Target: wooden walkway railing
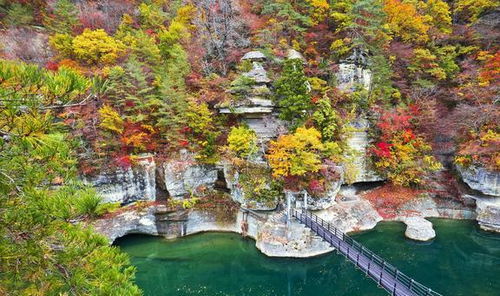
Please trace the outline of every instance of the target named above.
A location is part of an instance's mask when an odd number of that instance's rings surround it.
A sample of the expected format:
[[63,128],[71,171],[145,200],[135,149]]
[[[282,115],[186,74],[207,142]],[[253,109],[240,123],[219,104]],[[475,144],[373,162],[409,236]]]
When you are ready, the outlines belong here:
[[396,268],[388,263],[383,259],[357,242],[347,235],[319,217],[309,212],[292,209],[290,214],[308,227],[319,236],[329,243],[336,249],[338,253],[343,255],[377,283],[381,287],[390,293],[390,295],[399,296],[442,296],[442,295],[419,283],[401,272]]

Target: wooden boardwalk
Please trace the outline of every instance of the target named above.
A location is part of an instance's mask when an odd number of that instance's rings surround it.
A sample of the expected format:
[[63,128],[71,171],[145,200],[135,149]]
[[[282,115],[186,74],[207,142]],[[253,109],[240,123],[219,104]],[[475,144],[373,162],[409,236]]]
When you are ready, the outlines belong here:
[[354,264],[368,276],[377,282],[378,286],[383,288],[392,295],[397,296],[411,296],[415,295],[420,296],[442,296],[442,295],[415,281],[357,242],[336,228],[312,213],[293,209],[291,212],[292,216],[308,227],[319,236],[336,248],[337,252],[343,255]]

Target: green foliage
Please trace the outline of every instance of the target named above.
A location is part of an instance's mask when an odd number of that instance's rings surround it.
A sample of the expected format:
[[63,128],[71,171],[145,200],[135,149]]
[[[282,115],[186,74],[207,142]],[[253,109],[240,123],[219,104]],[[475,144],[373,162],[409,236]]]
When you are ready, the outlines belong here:
[[44,24],[48,29],[54,33],[65,34],[71,34],[74,26],[78,24],[77,13],[77,9],[71,0],[57,0],[53,6],[53,10],[44,17]]
[[6,15],[2,21],[3,24],[10,27],[28,25],[33,22],[33,10],[28,6],[24,4],[15,2],[8,6],[6,11]]
[[73,38],[72,36],[68,34],[58,33],[50,37],[49,42],[63,57],[74,58],[84,63],[91,64],[103,63],[106,64],[112,64],[119,58],[125,54],[126,46],[120,41],[110,36],[102,29],[93,30],[85,29],[83,33]]
[[187,125],[193,133],[192,142],[197,144],[200,150],[195,158],[206,163],[214,163],[217,158],[216,140],[219,133],[216,130],[214,124],[213,115],[206,103],[198,103],[194,100],[190,100],[184,116]]
[[279,118],[292,122],[296,125],[300,125],[307,116],[307,112],[312,109],[313,105],[309,93],[307,78],[304,73],[304,67],[300,59],[286,60],[280,77],[275,83],[275,99],[280,109]]
[[0,266],[0,290],[17,295],[141,295],[140,289],[133,283],[134,268],[130,266],[127,256],[115,248],[109,247],[106,239],[80,224],[74,224],[74,220],[98,214],[98,198],[94,191],[76,183],[76,160],[73,153],[75,147],[61,126],[49,112],[41,111],[44,102],[43,93],[39,93],[44,87],[47,73],[35,67],[23,64],[18,65],[2,62],[0,84],[0,90],[3,94],[11,89],[18,89],[17,100],[5,100],[0,108],[0,133],[9,137],[0,139],[0,251],[2,259]]
[[154,3],[149,4],[144,2],[139,5],[139,16],[140,22],[142,27],[148,29],[157,29],[164,26],[163,25],[167,19],[167,15],[162,9],[161,5]]
[[211,129],[213,121],[213,114],[209,109],[207,104],[203,102],[199,103],[193,100],[188,102],[188,107],[185,114],[188,126],[190,127],[193,132],[198,134],[202,134]]
[[429,23],[443,33],[451,33],[451,27],[452,23],[450,7],[445,1],[441,0],[430,0],[428,1],[419,1],[419,6],[424,12],[427,18],[429,18],[428,24]]
[[299,7],[295,7],[290,1],[264,1],[264,5],[262,9],[261,13],[272,17],[270,24],[272,26],[271,30],[281,33],[280,35],[296,37],[302,32],[304,32],[307,28],[313,24],[311,18],[306,14],[303,11],[310,7],[305,1],[294,3]]
[[179,200],[171,199],[169,201],[170,206],[175,207],[181,207],[184,209],[190,209],[194,207],[200,200],[200,199],[195,197],[191,197],[191,198]]
[[61,56],[66,57],[71,57],[73,54],[73,38],[71,35],[63,33],[57,33],[54,35],[49,37],[49,43],[52,47],[58,51]]
[[325,142],[339,140],[341,131],[342,120],[336,110],[332,108],[331,103],[329,99],[323,99],[318,101],[317,108],[312,117],[316,125],[321,133],[322,141]]
[[72,70],[67,68],[62,68],[55,72],[43,70],[36,66],[8,61],[0,60],[0,97],[7,97],[15,103],[33,106],[43,104],[68,103],[82,96],[88,90],[90,83],[88,79]]
[[101,122],[99,125],[101,128],[120,134],[123,132],[124,126],[124,122],[119,113],[111,107],[106,105],[103,106],[103,107],[99,109],[99,114],[101,118]]
[[243,98],[249,93],[251,89],[255,84],[255,80],[245,75],[239,75],[231,82],[229,90],[231,94],[232,94],[238,98]]
[[241,187],[245,200],[249,201],[262,202],[260,203],[272,202],[282,196],[283,185],[280,181],[272,179],[271,175],[271,171],[268,167],[257,164],[247,162],[245,165],[238,167],[238,183]]
[[257,137],[254,131],[246,126],[242,125],[243,126],[233,127],[228,136],[228,147],[230,151],[234,153],[239,157],[246,158],[250,157],[256,153],[258,149],[257,142]]
[[408,68],[409,71],[415,74],[417,81],[421,81],[422,79],[439,80],[443,80],[452,78],[454,74],[458,72],[460,69],[455,60],[458,55],[455,46],[449,45],[441,47],[436,47],[432,48],[432,51],[429,49],[418,48],[414,50],[414,57],[412,63]]

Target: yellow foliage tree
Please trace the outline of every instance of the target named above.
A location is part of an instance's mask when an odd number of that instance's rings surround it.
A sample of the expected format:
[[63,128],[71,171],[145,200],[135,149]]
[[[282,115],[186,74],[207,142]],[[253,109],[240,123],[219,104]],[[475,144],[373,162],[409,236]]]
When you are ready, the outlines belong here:
[[477,21],[480,15],[484,12],[493,8],[498,7],[499,4],[497,0],[458,0],[455,5],[455,13],[456,13],[473,22]]
[[389,28],[394,35],[406,42],[414,41],[421,42],[425,42],[429,40],[428,31],[430,26],[426,23],[429,19],[419,14],[416,7],[411,3],[403,2],[399,0],[385,0],[384,5],[384,11],[387,15],[387,21]]
[[85,29],[83,33],[75,37],[72,42],[72,48],[74,56],[78,59],[89,64],[101,63],[110,64],[116,61],[116,59],[124,55],[126,47],[122,42],[110,36],[102,29],[93,30]]
[[298,176],[302,176],[307,173],[320,171],[321,165],[321,153],[324,149],[321,139],[321,133],[314,128],[306,128],[302,127],[297,129],[294,134],[284,135],[280,136],[276,141],[271,141],[269,151],[267,158],[272,169],[274,177]]
[[237,127],[233,127],[230,132],[228,136],[228,141],[229,147],[228,145],[229,150],[233,152],[240,157],[245,158],[253,154],[257,151],[257,137],[254,131],[245,126],[241,126]]
[[116,110],[111,107],[107,105],[104,105],[103,107],[99,109],[99,114],[101,118],[101,120],[100,127],[107,130],[120,134],[123,132],[124,126],[124,122],[120,115]]

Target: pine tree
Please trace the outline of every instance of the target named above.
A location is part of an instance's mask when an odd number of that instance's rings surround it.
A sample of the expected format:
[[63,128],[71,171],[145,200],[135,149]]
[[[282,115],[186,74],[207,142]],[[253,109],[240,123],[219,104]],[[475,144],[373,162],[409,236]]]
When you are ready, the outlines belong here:
[[66,34],[71,34],[74,26],[78,23],[76,6],[69,0],[57,0],[52,11],[50,11],[44,18],[44,23],[47,28],[51,31],[55,33]]
[[310,97],[307,77],[305,76],[303,62],[299,59],[285,60],[283,71],[280,78],[275,83],[275,98],[280,108],[280,112],[279,117],[284,120],[290,121],[296,126],[303,122],[307,116],[308,111],[312,109],[313,105]]

